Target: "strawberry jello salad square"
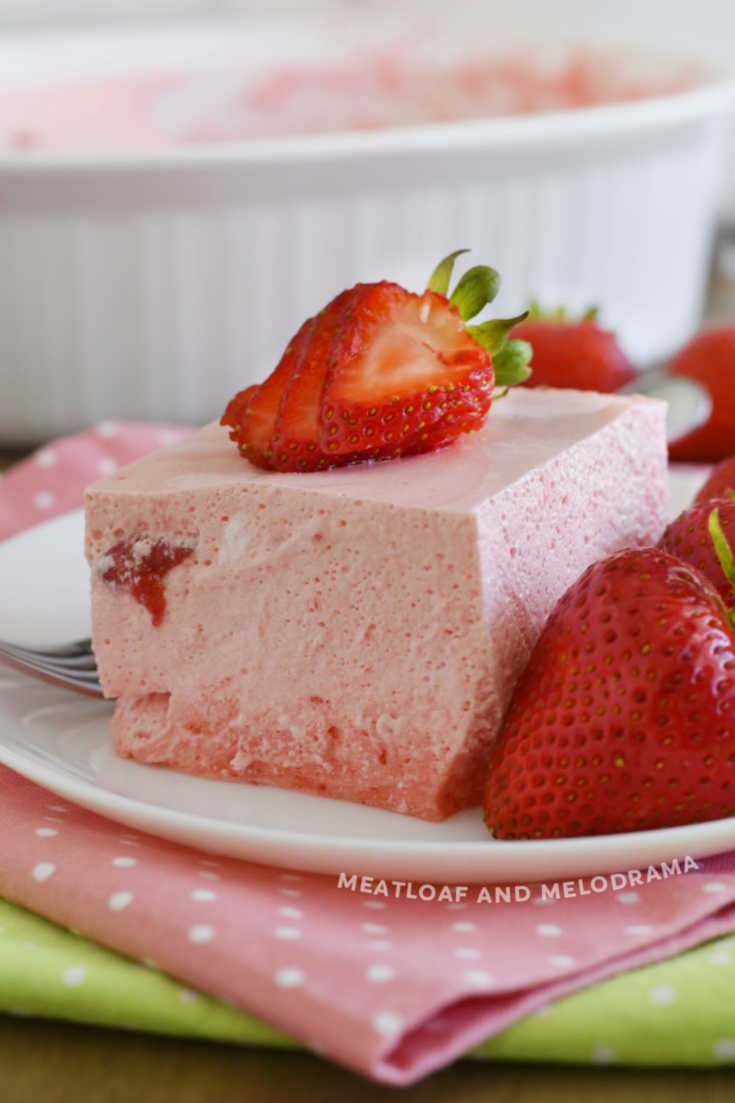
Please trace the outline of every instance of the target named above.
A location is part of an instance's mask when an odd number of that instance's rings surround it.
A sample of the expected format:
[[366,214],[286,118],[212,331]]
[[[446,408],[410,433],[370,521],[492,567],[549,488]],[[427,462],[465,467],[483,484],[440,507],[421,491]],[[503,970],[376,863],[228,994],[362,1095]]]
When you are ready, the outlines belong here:
[[117,699],[112,726],[116,750],[123,756],[208,777],[290,788],[437,821],[480,802],[491,749],[516,682],[555,602],[590,563],[621,548],[656,543],[665,527],[668,507],[665,406],[644,398],[568,390],[514,388],[496,402],[496,385],[527,376],[528,349],[504,323],[465,324],[492,294],[477,295],[477,277],[449,298],[450,261],[420,297],[389,284],[357,285],[301,329],[270,378],[233,399],[222,420],[99,481],[87,493],[87,554],[91,566],[94,645],[105,695]]

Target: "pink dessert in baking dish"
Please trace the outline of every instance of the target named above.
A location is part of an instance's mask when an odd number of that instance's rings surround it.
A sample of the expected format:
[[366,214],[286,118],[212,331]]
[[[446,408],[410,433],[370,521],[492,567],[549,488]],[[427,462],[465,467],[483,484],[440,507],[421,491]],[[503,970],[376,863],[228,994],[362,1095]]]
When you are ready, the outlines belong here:
[[233,141],[357,130],[364,131],[563,110],[624,102],[680,91],[692,86],[699,75],[692,65],[682,65],[666,77],[653,75],[649,65],[638,74],[626,72],[628,58],[591,49],[577,50],[553,66],[528,49],[505,56],[494,54],[451,62],[422,55],[421,45],[415,41],[391,50],[342,52],[338,61],[273,64],[267,68],[229,65],[202,71],[129,74],[18,88],[0,87],[0,147],[20,152],[166,148],[182,144]]
[[668,514],[664,404],[641,398],[536,389],[510,392],[493,410],[486,424],[440,452],[305,474],[263,470],[242,460],[223,427],[215,424],[92,485],[87,496],[87,554],[91,565],[94,644],[105,694],[118,699],[112,726],[119,754],[201,775],[298,789],[437,820],[479,802],[491,744],[514,684],[553,605],[588,564],[624,546],[656,543]]

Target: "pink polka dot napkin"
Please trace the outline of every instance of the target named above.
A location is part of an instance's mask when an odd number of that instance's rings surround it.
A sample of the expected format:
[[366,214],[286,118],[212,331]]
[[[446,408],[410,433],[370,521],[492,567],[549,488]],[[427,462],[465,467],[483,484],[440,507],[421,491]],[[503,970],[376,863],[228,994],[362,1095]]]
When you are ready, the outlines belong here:
[[101,422],[91,430],[58,440],[39,450],[28,460],[17,465],[5,475],[0,483],[0,540],[22,529],[81,506],[85,486],[121,466],[158,447],[170,443],[191,431],[177,426],[128,423]]
[[[735,855],[720,856],[684,872],[684,855],[679,856],[679,868],[599,883],[572,881],[573,895],[545,901],[539,887],[531,886],[530,898],[507,903],[472,885],[459,903],[400,898],[389,881],[385,896],[338,885],[338,878],[272,869],[200,852],[135,832],[74,806],[0,766],[0,895],[136,959],[151,961],[178,978],[257,1014],[322,1053],[377,1080],[404,1085],[450,1062],[471,1047],[561,995],[735,929]],[[0,480],[0,532],[5,534],[80,504],[84,483],[179,433],[169,427],[108,425],[48,446]]]

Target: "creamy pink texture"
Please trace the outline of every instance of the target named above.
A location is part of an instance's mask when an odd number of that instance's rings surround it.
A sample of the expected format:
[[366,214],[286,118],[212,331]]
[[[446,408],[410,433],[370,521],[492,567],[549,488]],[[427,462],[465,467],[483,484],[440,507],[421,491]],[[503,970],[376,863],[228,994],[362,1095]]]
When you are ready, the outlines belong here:
[[[665,526],[667,495],[664,405],[644,399],[542,389],[512,393],[495,405],[485,427],[443,452],[394,462],[305,475],[262,472],[244,462],[216,424],[93,485],[87,494],[87,552],[92,568],[93,636],[105,693],[118,699],[113,726],[118,753],[198,774],[293,787],[437,820],[478,801],[491,743],[514,683],[555,600],[590,562],[622,546],[655,543]],[[109,548],[119,540],[146,537],[194,547],[194,553],[166,575],[166,613],[159,628],[129,593],[102,581]]]
[[417,42],[391,52],[355,52],[338,62],[282,64],[259,72],[248,71],[249,66],[188,73],[153,73],[71,81],[27,89],[0,89],[0,146],[17,151],[148,149],[184,144],[390,128],[533,113],[628,101],[680,91],[693,85],[699,75],[691,64],[683,64],[665,79],[643,70],[638,76],[626,74],[626,59],[589,48],[570,53],[564,62],[550,68],[529,49],[521,55],[485,56],[448,64],[423,55]]

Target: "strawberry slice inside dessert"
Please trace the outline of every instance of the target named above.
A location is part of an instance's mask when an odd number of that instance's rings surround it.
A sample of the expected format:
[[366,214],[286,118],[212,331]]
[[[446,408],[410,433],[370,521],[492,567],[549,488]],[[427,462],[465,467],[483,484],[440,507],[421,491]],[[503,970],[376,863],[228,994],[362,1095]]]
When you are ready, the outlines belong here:
[[174,545],[162,539],[155,539],[143,535],[119,541],[105,553],[101,578],[105,582],[128,590],[133,598],[149,611],[153,627],[159,627],[163,620],[166,609],[164,580],[166,575],[193,553],[193,547],[182,545]]

